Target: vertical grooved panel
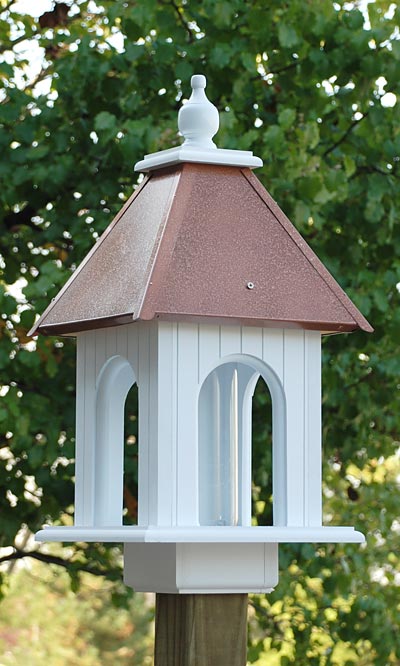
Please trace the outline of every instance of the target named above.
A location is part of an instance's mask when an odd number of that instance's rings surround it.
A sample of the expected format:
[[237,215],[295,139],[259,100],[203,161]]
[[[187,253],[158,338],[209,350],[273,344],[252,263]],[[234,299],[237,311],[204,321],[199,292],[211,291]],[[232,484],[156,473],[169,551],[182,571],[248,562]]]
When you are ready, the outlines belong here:
[[[274,525],[287,525],[287,480],[286,476],[287,468],[286,429],[286,408],[284,396],[280,397],[283,401],[281,405],[278,397],[274,397],[269,385],[272,401],[273,467],[272,471],[273,491],[273,519]],[[282,329],[263,329],[263,360],[274,372],[283,388],[284,380],[284,333]]]
[[120,326],[116,328],[117,348],[117,353],[122,356],[126,359],[128,358],[128,328],[125,324],[124,326]]
[[83,519],[85,525],[92,525],[94,518],[94,487],[96,464],[96,452],[95,448],[96,434],[96,381],[95,358],[95,340],[96,332],[86,333],[85,356],[85,378],[84,382],[85,400],[83,447],[84,453],[83,457],[84,475],[84,515]]
[[178,412],[177,431],[177,491],[178,525],[194,525],[198,523],[198,455],[197,442],[198,438],[197,427],[197,404],[198,382],[197,351],[199,327],[197,325],[178,323],[178,374],[177,397]]
[[322,462],[321,439],[321,333],[308,330],[305,334],[305,375],[306,379],[305,392],[305,472],[306,496],[306,510],[307,526],[322,526]]
[[158,325],[158,419],[158,477],[159,481],[158,518],[160,525],[176,525],[176,505],[174,501],[176,494],[176,383],[177,362],[176,351],[177,323],[161,322]]
[[85,487],[84,447],[85,409],[85,363],[86,341],[86,332],[77,336],[76,351],[76,425],[75,448],[75,517],[74,522],[76,526],[81,526],[85,524],[85,499],[84,495]]
[[[178,325],[176,324],[173,329],[173,338],[172,342],[173,346],[172,352],[173,362],[173,376],[172,391],[173,395],[172,408],[172,428],[173,438],[172,442],[173,452],[173,477],[172,492],[173,512],[172,519],[174,525],[178,525],[178,514],[177,499],[178,495],[177,482],[178,456],[178,373]],[[197,366],[199,357],[198,346],[197,346]]]
[[209,373],[215,366],[220,356],[220,327],[211,325],[201,325],[199,328],[199,383],[201,384]]
[[286,438],[287,456],[287,520],[289,526],[304,526],[305,515],[304,456],[304,331],[290,330],[284,330],[284,353],[285,357],[284,378],[284,384],[287,412]]
[[165,474],[160,465],[160,457],[163,441],[160,437],[159,426],[159,400],[158,387],[159,383],[158,362],[158,322],[149,322],[146,326],[146,330],[149,342],[148,361],[149,386],[148,389],[148,436],[149,458],[149,470],[151,476],[149,480],[149,488],[151,495],[149,506],[150,512],[149,520],[151,524],[164,524],[160,512],[160,508],[163,504],[163,499],[160,493],[162,474]]
[[137,378],[137,383],[139,384],[138,370],[139,366],[139,341],[140,323],[133,324],[127,325],[127,357],[134,371]]
[[240,352],[241,344],[241,333],[240,326],[222,326],[220,333],[220,353],[222,358],[231,354],[237,354]]
[[283,384],[283,369],[284,365],[283,356],[284,351],[283,338],[283,330],[279,329],[274,329],[263,329],[263,361],[268,364],[282,382]]
[[106,360],[106,333],[105,329],[101,329],[94,332],[93,335],[95,335],[95,363],[96,365],[95,370],[97,379],[101,371]]
[[242,327],[242,353],[254,356],[260,359],[262,358],[263,342],[263,329],[256,327]]
[[150,453],[149,428],[150,413],[149,358],[149,344],[148,325],[144,323],[139,323],[138,345],[138,360],[139,414],[139,484],[138,511],[138,525],[148,525],[155,512],[154,505],[156,498],[154,498],[156,478],[150,474],[150,464],[151,454],[157,454],[152,450]]
[[114,326],[106,329],[106,354],[108,359],[117,354],[117,330]]

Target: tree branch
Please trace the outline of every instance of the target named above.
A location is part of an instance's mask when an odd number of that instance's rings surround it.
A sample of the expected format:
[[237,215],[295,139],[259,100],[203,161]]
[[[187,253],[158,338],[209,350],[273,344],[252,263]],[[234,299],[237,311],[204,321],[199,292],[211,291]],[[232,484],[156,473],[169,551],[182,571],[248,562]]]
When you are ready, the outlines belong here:
[[274,635],[276,639],[276,633],[283,637],[283,632],[279,622],[275,617],[253,599],[249,599],[248,604],[253,607],[256,611],[262,615],[270,621],[274,627],[275,630]]
[[4,7],[0,7],[0,13],[2,13],[9,10],[13,4],[14,4],[15,0],[9,0],[9,1]]
[[31,39],[25,35],[27,34],[22,34],[17,38],[7,44],[4,44],[0,46],[0,54],[13,49],[15,45],[29,39]]
[[[266,72],[266,76],[272,75],[273,76],[277,75],[283,72],[294,68],[298,65],[302,63],[304,60],[297,59],[292,62],[277,69]],[[251,77],[251,80],[255,80],[253,81],[259,80],[264,81],[265,77],[261,74],[260,73],[256,76]]]
[[[9,555],[0,557],[0,564],[6,562],[10,562],[28,557],[35,559],[44,563],[57,565],[63,567],[67,570],[73,566],[73,562],[70,561],[61,557],[52,555],[38,551],[24,551],[16,548],[15,551]],[[98,576],[106,576],[107,571],[90,565],[80,565],[79,570]]]
[[49,70],[51,66],[47,67],[42,67],[41,71],[40,71],[34,79],[24,87],[23,91],[32,90],[36,85],[36,84],[43,80],[49,76],[53,75],[52,74]]
[[175,12],[177,15],[181,24],[184,28],[186,31],[188,35],[189,43],[193,43],[194,39],[194,36],[192,31],[184,17],[180,7],[173,1],[175,0],[170,0],[169,2],[165,2],[162,4],[169,4],[174,8]]
[[[48,67],[43,67],[36,77],[23,88],[24,92],[31,90],[41,81],[52,75],[49,71],[51,65]],[[1,100],[0,105],[3,105],[9,102],[10,100],[9,96],[5,96],[3,100]]]
[[354,120],[349,126],[342,136],[331,146],[323,152],[323,157],[325,157],[335,150],[339,145],[343,143],[351,132],[363,119],[367,117],[368,111],[358,120]]
[[392,177],[397,179],[400,177],[396,173],[394,169],[386,171],[376,166],[372,165],[364,165],[366,166],[361,166],[357,168],[356,172],[350,177],[350,180],[354,179],[362,174],[369,173],[378,173],[383,176],[388,177]]

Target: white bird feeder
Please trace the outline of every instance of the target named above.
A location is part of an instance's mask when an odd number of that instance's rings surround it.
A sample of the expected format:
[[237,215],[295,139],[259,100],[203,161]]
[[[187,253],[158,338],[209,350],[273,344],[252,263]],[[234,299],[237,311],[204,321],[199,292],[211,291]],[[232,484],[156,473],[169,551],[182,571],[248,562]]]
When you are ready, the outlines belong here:
[[[278,583],[278,543],[283,542],[361,542],[365,537],[351,527],[322,526],[321,495],[321,334],[372,329],[250,170],[263,163],[250,152],[218,149],[211,140],[218,129],[218,112],[205,95],[205,76],[193,76],[191,97],[179,113],[179,129],[185,140],[181,146],[146,156],[135,168],[148,174],[36,325],[33,333],[77,336],[77,402],[75,526],[71,527],[46,527],[35,536],[38,541],[75,541],[120,542],[125,544],[125,582],[137,590],[161,592],[266,592]],[[273,526],[265,527],[251,525],[251,402],[258,378],[264,378],[272,398],[273,445]],[[138,526],[124,526],[122,519],[124,428],[124,402],[133,383],[139,386],[139,469]]]

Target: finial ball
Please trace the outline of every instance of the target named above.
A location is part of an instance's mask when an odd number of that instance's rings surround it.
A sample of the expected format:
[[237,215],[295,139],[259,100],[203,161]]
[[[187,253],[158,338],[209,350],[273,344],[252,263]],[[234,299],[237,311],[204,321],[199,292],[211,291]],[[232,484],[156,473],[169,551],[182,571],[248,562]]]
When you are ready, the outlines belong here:
[[206,88],[206,77],[203,75],[193,75],[191,78],[191,85],[192,89],[205,88]]

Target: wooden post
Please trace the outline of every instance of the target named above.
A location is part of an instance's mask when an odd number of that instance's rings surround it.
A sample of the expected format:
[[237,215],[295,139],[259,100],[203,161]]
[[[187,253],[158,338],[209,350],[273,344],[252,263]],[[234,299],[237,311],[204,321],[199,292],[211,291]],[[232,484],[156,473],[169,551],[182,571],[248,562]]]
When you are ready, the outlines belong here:
[[156,594],[155,656],[154,666],[246,666],[247,640],[247,594]]

